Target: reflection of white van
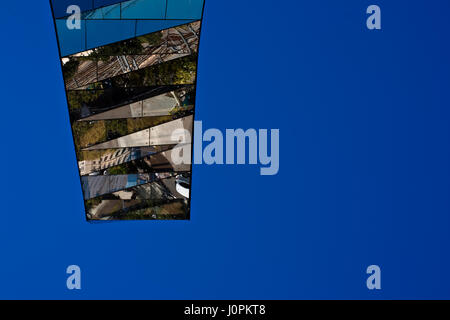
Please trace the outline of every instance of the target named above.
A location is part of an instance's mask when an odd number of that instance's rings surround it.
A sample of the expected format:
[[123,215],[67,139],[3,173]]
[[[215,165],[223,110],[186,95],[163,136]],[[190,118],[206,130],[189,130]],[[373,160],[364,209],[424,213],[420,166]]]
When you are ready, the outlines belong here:
[[187,178],[182,176],[183,175],[180,175],[176,177],[176,191],[181,195],[186,198],[190,198],[190,179]]

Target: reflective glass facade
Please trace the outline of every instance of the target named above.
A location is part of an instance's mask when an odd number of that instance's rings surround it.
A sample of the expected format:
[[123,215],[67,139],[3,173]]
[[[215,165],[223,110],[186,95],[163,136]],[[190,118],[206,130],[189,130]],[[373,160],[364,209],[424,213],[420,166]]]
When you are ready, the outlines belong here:
[[176,160],[182,157],[191,159],[199,43],[204,0],[142,0],[120,1],[94,0],[51,0],[72,131],[86,211],[87,220],[118,220],[189,219],[191,178],[192,166],[188,163],[181,163]]

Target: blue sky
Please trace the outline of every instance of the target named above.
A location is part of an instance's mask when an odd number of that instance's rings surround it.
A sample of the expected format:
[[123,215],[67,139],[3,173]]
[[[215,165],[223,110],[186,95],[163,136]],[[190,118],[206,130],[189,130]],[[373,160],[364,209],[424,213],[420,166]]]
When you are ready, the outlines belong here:
[[[0,232],[0,298],[115,299],[367,299],[450,298],[450,261],[448,257],[450,236],[449,108],[450,48],[447,41],[450,28],[447,1],[376,1],[382,11],[382,31],[369,31],[365,26],[367,1],[207,1],[200,51],[196,120],[202,120],[204,128],[280,129],[280,173],[276,176],[260,177],[258,166],[194,166],[191,222],[126,222],[91,224],[85,222],[80,188],[53,23],[48,1],[25,2],[11,1],[3,3],[2,36],[2,106],[1,131],[3,138],[1,161],[4,172]],[[82,268],[82,290],[73,292],[66,290],[66,267],[74,263]],[[382,268],[382,291],[367,291],[365,269],[374,263]]]

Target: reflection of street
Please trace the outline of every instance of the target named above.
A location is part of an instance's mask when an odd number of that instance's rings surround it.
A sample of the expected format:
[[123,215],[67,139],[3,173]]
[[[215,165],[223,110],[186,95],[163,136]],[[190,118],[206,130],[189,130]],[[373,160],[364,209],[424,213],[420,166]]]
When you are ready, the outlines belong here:
[[162,181],[162,183],[166,189],[171,195],[174,199],[177,198],[177,194],[175,184],[175,178],[169,178],[171,179],[166,179]]
[[188,199],[188,197],[186,197],[187,194],[184,195],[178,192],[177,189],[177,179],[176,177],[172,177],[172,178],[162,180],[162,183],[164,186],[173,197],[175,199]]
[[94,218],[95,219],[103,219],[108,217],[117,212],[129,209],[141,204],[141,201],[135,200],[126,201],[118,200],[103,200],[100,204],[95,207],[91,209],[89,213],[90,219]]
[[94,208],[89,214],[93,216],[91,217],[102,218],[114,212],[115,212],[119,211],[123,209],[123,205],[121,202],[115,201],[102,201],[101,204]]

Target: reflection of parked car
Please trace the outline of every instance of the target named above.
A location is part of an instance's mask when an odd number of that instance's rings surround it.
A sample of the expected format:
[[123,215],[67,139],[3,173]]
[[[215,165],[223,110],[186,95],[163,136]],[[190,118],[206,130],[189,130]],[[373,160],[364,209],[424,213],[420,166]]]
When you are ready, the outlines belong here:
[[186,198],[190,198],[190,179],[185,177],[181,175],[180,175],[176,177],[176,191],[184,197]]

